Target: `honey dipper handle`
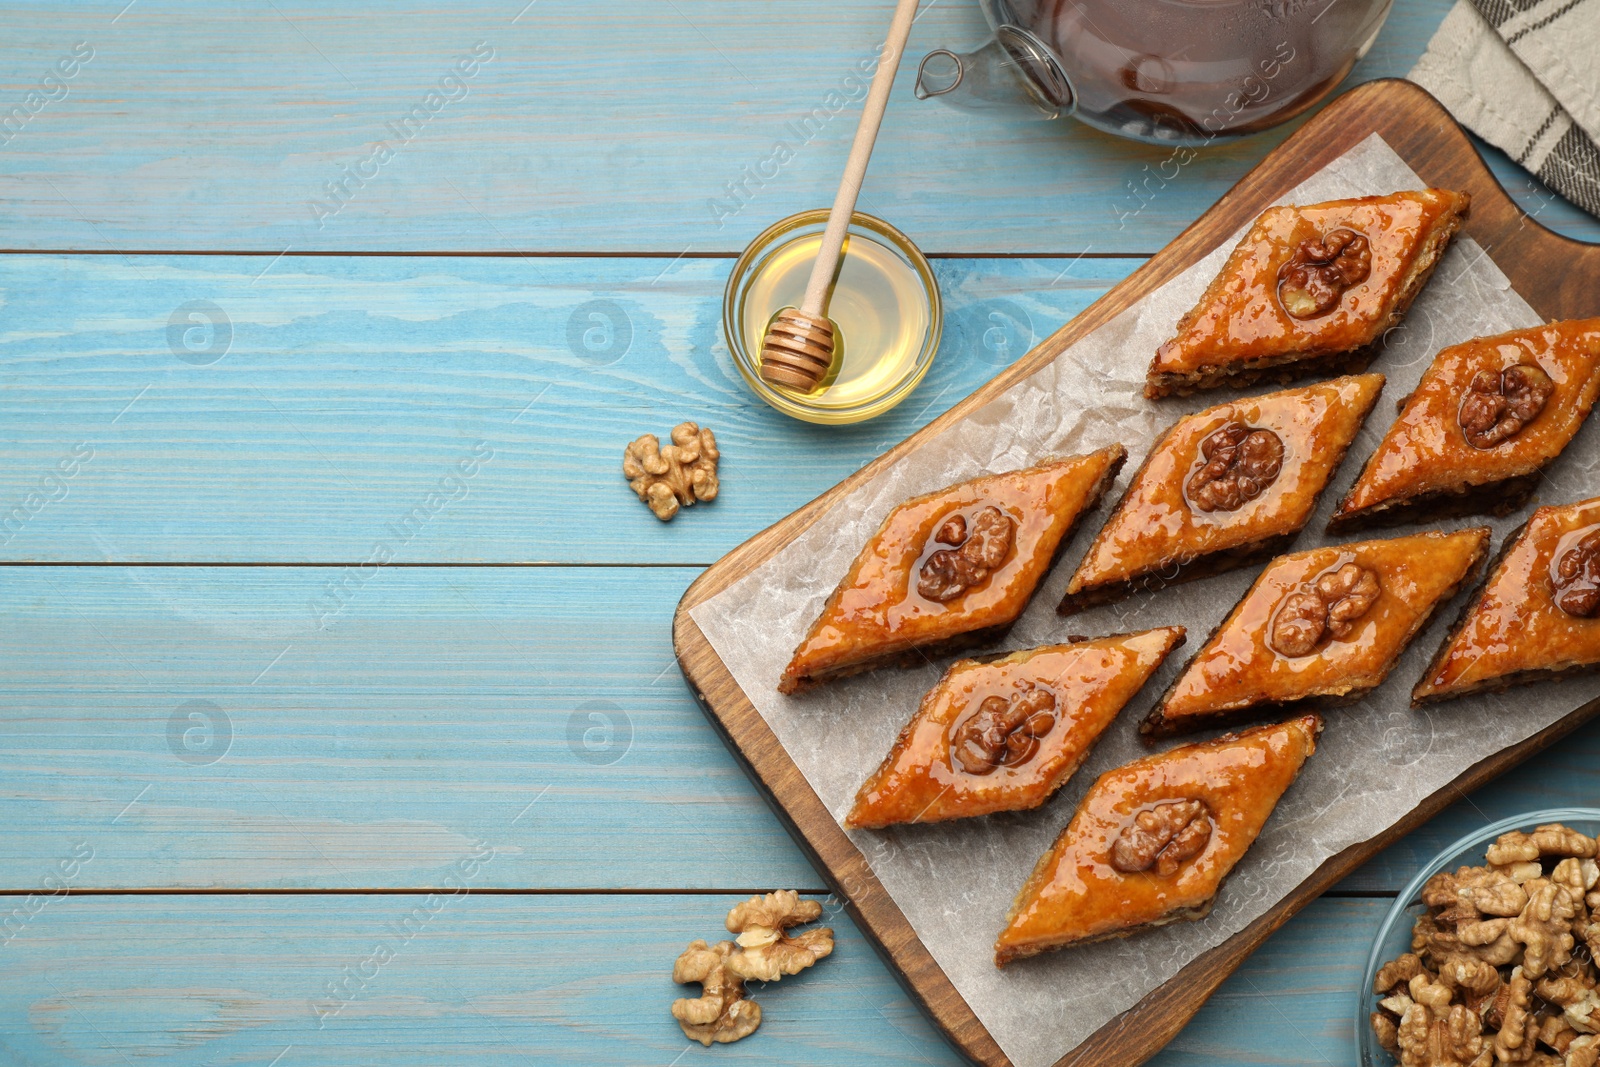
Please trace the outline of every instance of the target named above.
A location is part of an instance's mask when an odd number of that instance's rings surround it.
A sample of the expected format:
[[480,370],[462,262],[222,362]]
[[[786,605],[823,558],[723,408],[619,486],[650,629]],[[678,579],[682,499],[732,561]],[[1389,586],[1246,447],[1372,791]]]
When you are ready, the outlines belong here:
[[832,206],[817,258],[813,266],[800,310],[813,317],[822,317],[828,286],[834,273],[895,77],[918,5],[918,0],[898,0],[888,36],[864,106],[837,194]]

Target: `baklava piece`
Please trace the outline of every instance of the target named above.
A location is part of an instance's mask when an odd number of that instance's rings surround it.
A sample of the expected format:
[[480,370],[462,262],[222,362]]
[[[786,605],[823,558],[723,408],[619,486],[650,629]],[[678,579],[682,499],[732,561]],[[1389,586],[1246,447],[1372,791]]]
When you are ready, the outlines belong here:
[[1469,196],[1437,188],[1302,206],[1271,207],[1259,217],[1197,303],[1178,323],[1176,336],[1159,348],[1147,375],[1146,396],[1152,398],[1262,380],[1289,381],[1306,375],[1364,370],[1386,331],[1401,321],[1468,212]]
[[1600,318],[1561,322],[1474,340],[1441,350],[1331,519],[1330,532],[1475,513],[1508,515],[1524,506],[1535,487],[1541,470],[1562,452],[1584,423],[1600,392]]
[[1538,508],[1524,527],[1510,536],[1490,572],[1489,578],[1466,608],[1413,692],[1414,707],[1476,692],[1504,689],[1514,685],[1569,676],[1600,667],[1600,498],[1563,506]]
[[1373,406],[1385,381],[1381,374],[1350,377],[1227,403],[1182,419],[1161,436],[1072,578],[1057,611],[1064,615],[1124,597],[1139,589],[1151,590],[1224,571],[1283,552],[1313,514],[1322,493]]
[[879,828],[897,824],[940,821],[1039,807],[1078,769],[1099,737],[1185,635],[1182,627],[1165,628],[1021,651],[990,662],[965,660],[955,663],[923,701],[876,772],[861,787],[845,825],[854,828]]
[[1105,774],[1090,788],[1065,830],[1038,863],[1018,895],[994,948],[997,967],[1054,948],[1103,940],[1178,921],[1201,919],[1209,913],[1221,884],[1257,838],[1274,809],[1316,747],[1323,722],[1316,714],[1151,755]]
[[1473,576],[1486,552],[1491,532],[1483,526],[1452,533],[1437,532],[1323,547],[1272,560],[1216,632],[1188,664],[1140,728],[1148,740],[1283,712],[1285,707],[1312,700],[1328,706],[1355,702],[1382,683],[1412,639],[1422,630],[1436,610]]
[[1055,460],[1013,472],[985,476],[912,499],[894,509],[859,554],[786,667],[778,686],[780,692],[793,693],[827,680],[890,664],[915,665],[928,656],[997,640],[1018,617],[1081,517],[1097,505],[1125,461],[1125,448],[1114,445],[1086,455]]

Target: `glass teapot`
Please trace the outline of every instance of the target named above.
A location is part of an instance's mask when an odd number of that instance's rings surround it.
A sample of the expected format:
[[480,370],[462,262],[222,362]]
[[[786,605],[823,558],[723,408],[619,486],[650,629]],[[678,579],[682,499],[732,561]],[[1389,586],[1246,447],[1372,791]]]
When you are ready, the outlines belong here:
[[1200,144],[1239,137],[1285,121],[1314,104],[1339,83],[1374,42],[1393,0],[978,0],[995,35],[986,45],[965,55],[938,48],[920,61],[915,94],[972,110],[1019,107],[1047,120],[1067,114],[1111,134],[1157,143]]

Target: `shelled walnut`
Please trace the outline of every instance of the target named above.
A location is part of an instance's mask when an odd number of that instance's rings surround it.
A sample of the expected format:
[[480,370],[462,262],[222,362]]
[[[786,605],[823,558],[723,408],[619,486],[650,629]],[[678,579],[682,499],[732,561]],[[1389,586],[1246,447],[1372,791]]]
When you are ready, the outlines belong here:
[[1112,866],[1126,873],[1136,873],[1154,868],[1159,877],[1172,877],[1185,862],[1202,852],[1212,835],[1211,811],[1204,802],[1195,798],[1161,803],[1139,814],[1131,824],[1123,829],[1113,846],[1111,857]]
[[717,471],[720,454],[713,431],[685,421],[672,429],[670,445],[662,446],[655,434],[644,434],[625,447],[623,471],[634,491],[659,519],[670,522],[682,506],[715,500],[720,487]]
[[760,1026],[761,1008],[746,996],[745,981],[775,982],[787,975],[795,975],[833,952],[833,929],[821,927],[792,936],[789,928],[821,918],[822,908],[816,900],[801,900],[796,892],[785,890],[754,897],[731,908],[724,924],[737,939],[709,945],[703,940],[692,941],[674,964],[673,980],[680,983],[702,983],[701,997],[676,999],[670,1009],[686,1036],[708,1047],[713,1043],[730,1043],[748,1036]]
[[1458,413],[1458,420],[1468,442],[1478,449],[1492,448],[1512,438],[1540,414],[1554,392],[1554,383],[1545,371],[1533,364],[1516,364],[1499,372],[1481,371],[1474,376]]
[[1336,228],[1325,234],[1302,241],[1279,272],[1279,299],[1286,312],[1293,318],[1306,319],[1326,314],[1337,306],[1345,291],[1369,278],[1371,268],[1371,248],[1366,236],[1347,228]]
[[1286,597],[1273,620],[1269,637],[1270,646],[1280,654],[1289,657],[1304,656],[1313,651],[1327,634],[1337,638],[1345,637],[1353,630],[1354,624],[1370,610],[1381,593],[1381,583],[1376,572],[1351,562],[1321,575],[1301,590]]
[[732,942],[722,941],[711,947],[703,940],[695,939],[678,958],[673,968],[673,980],[683,984],[702,983],[702,995],[697,998],[677,998],[670,1008],[686,1036],[708,1047],[714,1042],[731,1043],[749,1035],[759,1027],[761,1016],[760,1006],[745,998],[744,981],[727,967],[727,961],[736,948]]
[[1591,618],[1600,612],[1600,528],[1596,528],[1579,538],[1553,561],[1551,576],[1556,605],[1564,612],[1575,617]]
[[1032,688],[1007,697],[995,695],[987,697],[981,702],[977,711],[962,722],[954,732],[951,745],[952,758],[958,767],[972,775],[988,775],[1001,766],[1013,767],[1023,765],[1037,753],[1040,742],[1055,726],[1056,697],[1050,689]]
[[1185,495],[1192,506],[1202,512],[1235,511],[1264,492],[1277,478],[1281,471],[1284,449],[1281,438],[1271,430],[1248,426],[1240,422],[1230,422],[1206,436],[1200,444],[1200,464],[1185,482]]
[[934,551],[921,565],[917,581],[917,592],[926,599],[943,603],[957,598],[1002,566],[1011,553],[1017,524],[1015,520],[997,507],[985,506],[976,513],[970,523],[962,514],[953,515],[940,525],[933,540],[955,547]]
[[825,927],[790,936],[791,927],[815,921],[822,915],[821,904],[814,900],[802,900],[794,890],[784,890],[753,898],[730,909],[726,921],[727,930],[735,934],[740,949],[730,960],[730,967],[744,979],[776,982],[783,976],[797,974],[831,953],[833,948],[833,930]]
[[1492,1067],[1516,1063],[1540,1067],[1595,1067],[1600,1054],[1600,978],[1589,937],[1600,934],[1600,923],[1590,924],[1591,908],[1600,903],[1596,840],[1554,823],[1503,835],[1487,850],[1486,865],[1439,872],[1426,883],[1419,897],[1427,910],[1414,921],[1412,950],[1382,966],[1373,984],[1380,999],[1370,1021],[1378,1041],[1406,1067]]

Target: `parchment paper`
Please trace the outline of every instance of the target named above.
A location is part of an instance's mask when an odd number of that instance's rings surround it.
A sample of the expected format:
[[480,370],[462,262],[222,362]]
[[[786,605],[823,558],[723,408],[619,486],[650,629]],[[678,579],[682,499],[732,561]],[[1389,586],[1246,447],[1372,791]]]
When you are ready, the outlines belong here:
[[[1253,580],[1257,567],[1206,579],[1061,619],[1052,610],[1104,515],[1090,516],[1003,645],[1012,649],[1177,622],[1191,637],[1104,735],[1090,759],[1050,802],[1036,811],[879,831],[848,832],[931,953],[1016,1067],[1046,1067],[1195,958],[1260,916],[1336,852],[1375,836],[1475,762],[1545,727],[1600,693],[1600,679],[1576,680],[1409,710],[1409,693],[1460,605],[1446,605],[1403,657],[1387,684],[1358,705],[1332,710],[1318,751],[1230,879],[1210,916],[1107,943],[1063,950],[997,970],[991,948],[1015,893],[1098,774],[1144,755],[1136,724]],[[1224,261],[1243,230],[1195,266],[841,501],[792,544],[723,593],[693,609],[692,616],[836,819],[843,819],[861,782],[875,768],[946,662],[910,670],[880,670],[788,699],[775,692],[777,678],[823,602],[888,512],[905,498],[962,480],[1122,441],[1131,455],[1108,504],[1116,499],[1157,433],[1179,417],[1236,396],[1228,389],[1182,400],[1147,401],[1140,395],[1148,360]],[[1394,401],[1411,390],[1438,349],[1473,338],[1541,321],[1476,242],[1460,236],[1373,368],[1389,377],[1381,399],[1294,549],[1329,543],[1321,528],[1394,417]],[[1376,134],[1296,189],[1284,202],[1304,203],[1423,187],[1423,183]],[[1591,426],[1552,468],[1538,496],[1549,503],[1600,494]],[[1496,544],[1526,517],[1494,521]]]

